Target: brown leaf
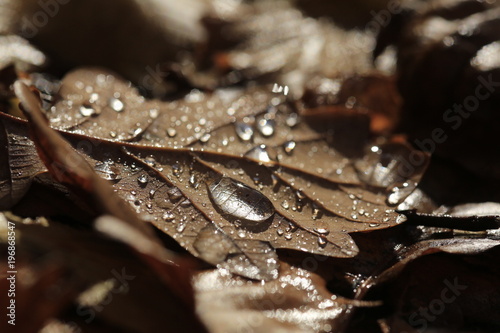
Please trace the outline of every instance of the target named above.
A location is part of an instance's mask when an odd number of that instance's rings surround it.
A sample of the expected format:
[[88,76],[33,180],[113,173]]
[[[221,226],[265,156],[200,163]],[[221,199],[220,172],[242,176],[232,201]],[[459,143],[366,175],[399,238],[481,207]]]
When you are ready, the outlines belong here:
[[[331,256],[350,257],[357,253],[357,248],[348,233],[388,227],[397,223],[398,216],[385,202],[388,190],[394,190],[405,177],[412,177],[416,182],[425,167],[403,174],[398,164],[388,170],[384,166],[385,147],[374,154],[360,167],[328,143],[341,141],[327,133],[318,132],[301,120],[292,103],[279,93],[284,87],[275,86],[276,94],[254,89],[249,93],[237,92],[235,101],[229,102],[232,97],[225,92],[209,95],[194,91],[182,101],[168,102],[153,101],[142,103],[137,114],[151,109],[151,103],[155,104],[156,119],[137,137],[126,137],[140,143],[100,139],[99,135],[108,137],[104,128],[96,132],[83,123],[67,129],[77,134],[64,134],[74,148],[82,150],[87,160],[101,176],[112,181],[115,191],[129,202],[142,217],[170,235],[196,256],[213,259],[212,264],[221,264],[222,254],[200,253],[193,245],[199,238],[198,233],[202,230],[225,242],[226,261],[236,254],[239,263],[247,268],[249,278],[275,277],[275,265],[265,263],[277,261],[270,247],[294,249]],[[229,194],[229,202],[217,205],[212,188],[224,183],[218,191],[233,191],[231,187],[243,189],[241,194],[256,191],[252,200],[270,200],[269,215],[262,220],[235,215],[230,205],[247,205],[251,211],[260,208],[244,198]],[[360,177],[360,173],[375,173],[385,170],[386,182],[373,184]],[[78,75],[90,86],[99,85],[99,78],[106,74],[92,72]],[[388,149],[390,157],[406,158],[411,150],[404,147]],[[108,122],[99,120],[106,112],[131,113],[131,107],[120,111],[105,109],[95,116],[95,122],[106,126]],[[97,194],[95,205],[108,205],[106,201],[113,197],[107,188],[102,194]],[[63,99],[53,111],[51,117],[64,116],[65,109],[60,106],[69,103]],[[61,161],[63,157],[51,156],[53,150],[41,150],[48,161]],[[99,96],[111,96],[112,86],[100,86]],[[405,191],[401,191],[395,204],[411,193],[412,187]],[[71,77],[63,80],[62,91],[73,84]],[[79,107],[82,97],[69,97],[75,107]],[[131,88],[120,93],[124,96],[138,96]],[[371,164],[383,163],[379,170],[366,170]],[[43,146],[52,133],[36,139]],[[73,183],[76,187],[84,185],[89,189],[97,189],[96,185]],[[351,155],[364,156],[364,151],[359,149]],[[75,151],[66,149],[63,155],[72,156]],[[365,196],[375,196],[379,200],[364,200]],[[126,220],[124,212],[112,214]],[[232,259],[232,269],[242,272]],[[168,136],[170,125],[177,134]],[[39,127],[43,123],[39,120],[33,125]],[[391,179],[390,173],[401,175]],[[62,169],[73,172],[69,166]]]

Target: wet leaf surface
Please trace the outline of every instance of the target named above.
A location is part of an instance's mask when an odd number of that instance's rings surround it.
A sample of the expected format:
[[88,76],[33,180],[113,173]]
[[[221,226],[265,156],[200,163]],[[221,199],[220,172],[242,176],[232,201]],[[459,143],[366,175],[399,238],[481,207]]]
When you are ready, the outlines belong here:
[[[28,113],[35,138],[42,158],[56,178],[72,187],[84,186],[84,191],[96,191],[97,196],[88,203],[125,220],[131,216],[114,207],[118,204],[107,201],[114,197],[87,166],[87,161],[101,177],[111,181],[115,190],[142,218],[168,234],[189,251],[203,258],[217,258],[212,264],[221,264],[220,255],[203,255],[203,241],[195,248],[194,243],[200,230],[217,234],[228,243],[224,248],[228,252],[225,261],[230,261],[234,271],[252,278],[275,278],[276,260],[273,248],[295,249],[329,256],[352,257],[359,251],[348,233],[387,227],[403,221],[384,201],[374,203],[363,201],[362,191],[370,192],[371,183],[359,176],[359,169],[369,173],[381,173],[368,168],[379,163],[376,156],[355,169],[357,162],[346,157],[328,145],[328,138],[316,133],[318,138],[312,141],[307,138],[316,132],[305,123],[298,127],[300,119],[283,95],[262,92],[239,97],[228,108],[244,105],[242,120],[256,117],[250,129],[275,149],[253,142],[254,149],[246,152],[241,143],[247,141],[238,132],[238,117],[216,124],[216,128],[233,127],[234,132],[228,140],[227,149],[204,149],[203,144],[209,144],[211,137],[204,142],[203,136],[211,134],[198,128],[199,138],[192,137],[201,148],[175,147],[178,142],[161,144],[157,141],[145,139],[147,132],[138,137],[139,143],[116,142],[98,138],[106,131],[102,126],[99,132],[80,126],[66,128],[74,134],[62,133],[73,147],[84,154],[86,163],[53,132],[45,125],[41,114],[35,112],[37,101],[17,85],[16,91]],[[176,129],[184,139],[202,119],[195,117],[193,125],[186,116]],[[199,100],[187,95],[186,103],[203,110],[212,100],[197,92]],[[375,184],[379,195],[392,189],[403,180],[390,178],[384,182]],[[175,118],[170,111],[174,102],[160,104],[156,113],[158,123],[167,114]],[[287,152],[283,146],[283,136],[276,133],[284,127],[288,128],[287,142],[293,141],[296,146]],[[92,83],[110,75],[90,71],[86,76]],[[287,119],[293,114],[295,123],[275,125],[282,114]],[[81,97],[71,97],[70,103],[60,100],[59,104],[73,104],[77,107]],[[105,112],[118,112],[109,110],[95,115],[96,123],[106,118]],[[71,74],[60,87],[63,94],[71,78]],[[407,175],[418,179],[424,168]],[[79,170],[75,176],[69,164],[70,160]],[[297,164],[298,159],[304,161],[306,155],[310,165]],[[56,105],[52,113],[67,112]],[[384,166],[383,171],[389,173],[400,171],[395,166],[387,172]],[[325,161],[338,161],[334,169]],[[357,195],[348,192],[352,187],[358,189]],[[248,100],[255,100],[263,106],[254,105]],[[221,113],[212,115],[216,120],[222,117]],[[405,191],[400,200],[412,192]],[[185,145],[191,146],[189,136]],[[147,104],[140,107],[151,110]],[[209,119],[203,123],[215,124]],[[254,247],[262,249],[252,253]],[[151,128],[157,122],[152,120]]]

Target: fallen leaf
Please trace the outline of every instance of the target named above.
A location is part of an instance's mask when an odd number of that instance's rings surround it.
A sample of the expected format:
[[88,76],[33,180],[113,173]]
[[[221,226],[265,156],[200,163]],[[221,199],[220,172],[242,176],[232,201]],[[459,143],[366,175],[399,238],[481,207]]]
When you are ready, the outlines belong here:
[[[266,260],[257,260],[251,252],[253,248],[263,248],[257,252],[274,262],[271,247],[294,249],[331,256],[350,257],[357,253],[357,248],[348,233],[389,227],[399,222],[398,215],[384,200],[389,191],[394,191],[401,179],[390,179],[383,183],[371,184],[360,177],[360,172],[380,172],[356,167],[353,162],[327,143],[333,139],[315,131],[305,123],[301,124],[299,116],[282,95],[274,95],[257,91],[255,95],[244,95],[229,104],[229,109],[243,108],[243,118],[237,116],[221,121],[222,113],[206,113],[214,119],[203,123],[209,125],[205,132],[199,130],[186,138],[192,128],[201,122],[201,113],[194,112],[190,123],[188,118],[179,117],[177,131],[183,134],[185,148],[170,147],[173,139],[165,135],[167,142],[144,139],[149,129],[158,126],[154,120],[138,137],[127,137],[140,143],[99,139],[106,132],[100,130],[97,137],[92,136],[94,129],[85,127],[85,122],[66,129],[78,134],[63,133],[73,146],[81,151],[98,174],[111,181],[118,194],[129,202],[142,217],[170,235],[180,244],[197,256],[211,258],[215,256],[201,254],[193,246],[201,229],[226,234],[221,238],[235,243],[227,247],[229,259],[235,248],[243,255],[239,260],[246,263],[251,278],[275,277],[275,266],[265,264]],[[249,227],[250,218],[233,214],[234,209],[215,203],[210,188],[222,182],[221,188],[235,207],[248,204],[251,210],[260,209],[245,202],[245,198],[233,196],[231,187],[243,189],[242,194],[256,191],[252,200],[270,200],[269,217],[258,222],[256,228]],[[235,146],[222,152],[223,145],[210,145],[212,129],[215,137],[220,129],[231,128],[235,131],[229,139]],[[187,96],[184,103],[200,110],[210,109],[214,97],[206,97],[199,91]],[[41,145],[46,162],[57,161],[50,153],[62,148],[62,143],[43,142],[54,135],[47,134],[35,140]],[[163,102],[154,111],[158,121],[170,114],[177,102]],[[256,117],[250,128],[252,135],[249,139],[238,134],[238,125],[250,117]],[[425,166],[408,174],[402,173],[399,163],[388,171],[411,177],[417,182]],[[96,86],[103,75],[92,71],[85,79]],[[377,160],[385,156],[382,149],[364,165],[382,163]],[[100,194],[94,205],[107,205],[108,195]],[[131,112],[131,110],[108,110],[94,116],[97,121],[106,112]],[[412,187],[399,193],[397,203],[411,192]],[[363,200],[365,194],[378,195],[378,201]],[[63,82],[61,91],[65,91],[65,85],[74,83],[71,77]],[[108,90],[99,90],[100,96],[108,96],[111,86],[107,85]],[[66,172],[73,173],[70,165],[63,167],[63,180]],[[242,275],[241,270],[232,258],[232,267]],[[43,125],[41,119],[31,123],[37,128]],[[126,220],[123,213],[114,212],[114,215]],[[52,114],[62,114],[57,105]],[[256,145],[261,139],[270,146]],[[295,143],[294,147],[285,147],[286,142]],[[307,167],[302,164],[306,157],[310,162]],[[140,105],[150,112],[150,104]],[[43,148],[46,144],[55,145],[52,149]],[[135,94],[132,89],[122,94]],[[291,116],[295,123],[286,123]],[[286,141],[281,131],[288,133]],[[406,155],[411,151],[401,147]],[[69,149],[64,155],[73,156]],[[402,154],[396,150],[391,156]],[[364,152],[360,151],[356,155],[363,156]],[[222,264],[219,258],[214,264]],[[253,143],[247,143],[254,136]],[[261,265],[256,271],[255,264]],[[203,141],[205,135],[211,136]],[[89,136],[80,134],[88,132]]]

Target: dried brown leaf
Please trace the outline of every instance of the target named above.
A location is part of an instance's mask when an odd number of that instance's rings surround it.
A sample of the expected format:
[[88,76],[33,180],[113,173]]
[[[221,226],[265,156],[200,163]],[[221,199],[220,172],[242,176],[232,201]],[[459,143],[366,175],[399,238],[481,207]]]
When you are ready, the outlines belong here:
[[[67,127],[63,134],[73,147],[83,152],[85,158],[100,176],[111,181],[115,191],[139,213],[194,254],[216,265],[226,265],[230,259],[232,270],[242,274],[247,267],[248,277],[269,279],[276,276],[276,256],[271,247],[294,249],[330,256],[349,257],[356,255],[357,247],[348,233],[389,227],[399,222],[398,215],[384,200],[407,177],[417,182],[425,166],[406,174],[401,172],[401,162],[386,168],[386,158],[406,158],[411,150],[405,147],[374,147],[367,156],[361,147],[356,150],[346,142],[348,149],[342,149],[342,139],[334,134],[318,131],[300,118],[292,102],[282,95],[283,87],[275,86],[273,94],[261,89],[210,94],[194,91],[183,100],[171,102],[148,101],[136,106],[134,110],[124,102],[124,109],[102,108],[102,112],[88,117],[71,113],[63,106],[72,105],[79,110],[90,91],[98,90],[99,98],[115,98],[113,87],[118,85],[122,98],[140,98],[134,90],[115,77],[107,84],[110,73],[80,70],[63,80],[61,91],[75,90],[74,76],[84,80],[83,86],[97,87],[80,91],[81,96],[67,95],[48,113],[51,119],[76,117],[76,125]],[[120,135],[126,140],[137,141],[128,143],[109,136],[109,126],[120,127],[121,116],[115,116],[116,124],[109,125],[110,113],[147,115],[149,124],[132,136]],[[254,227],[249,227],[253,219],[233,214],[234,205],[246,205],[252,210],[261,209],[259,205],[233,194],[231,186],[250,191],[256,191],[252,200],[270,200],[269,214],[264,221],[255,220]],[[200,230],[227,244],[219,249],[228,253],[222,262],[222,252],[214,254],[206,247],[207,254],[200,251]],[[41,146],[46,162],[63,160],[50,152],[58,149],[43,150],[44,141],[53,134],[46,134],[35,139]],[[228,191],[228,201],[218,205],[214,200],[213,187],[223,183],[218,191]],[[94,205],[106,205],[112,195],[98,190]],[[375,184],[360,175],[376,174],[386,180]],[[400,192],[395,204],[411,193],[411,188]],[[355,159],[349,158],[339,151],[350,151],[349,156],[366,156],[357,163]],[[97,186],[77,182],[88,191]],[[40,118],[32,126],[46,127]],[[63,155],[73,156],[75,150],[69,149]],[[126,221],[123,213],[111,213]],[[376,200],[365,200],[364,196],[375,196]],[[71,173],[71,166],[63,168]]]

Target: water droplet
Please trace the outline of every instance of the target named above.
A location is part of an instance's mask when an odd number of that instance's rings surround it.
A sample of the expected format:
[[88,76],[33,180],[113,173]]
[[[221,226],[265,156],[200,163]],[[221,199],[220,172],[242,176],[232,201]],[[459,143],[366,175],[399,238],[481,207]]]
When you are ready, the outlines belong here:
[[268,153],[266,145],[262,144],[251,149],[243,155],[249,158],[260,162],[267,163],[272,162],[272,160]]
[[157,109],[150,109],[149,112],[150,117],[154,119],[158,117],[159,113],[159,110]]
[[176,187],[172,187],[167,190],[167,193],[169,197],[172,202],[178,201],[179,199],[183,198],[183,195],[180,190]]
[[287,126],[292,127],[296,126],[299,122],[299,118],[297,114],[298,113],[291,113],[288,117],[285,122],[286,122]]
[[175,137],[177,135],[177,131],[173,128],[168,128],[166,131],[168,136],[171,138]]
[[188,199],[183,200],[181,203],[180,201],[180,206],[184,208],[189,207],[191,205],[191,201]]
[[292,155],[294,148],[295,150],[296,144],[294,141],[289,141],[285,143],[284,142],[283,148],[285,152],[289,155]]
[[297,198],[300,200],[307,198],[306,197],[306,196],[302,191],[298,190],[297,189],[296,194]]
[[123,177],[120,176],[120,171],[117,167],[113,166],[109,163],[98,163],[100,164],[96,164],[95,168],[94,168],[97,173],[103,178],[107,180],[119,180]]
[[183,171],[181,166],[178,164],[176,163],[172,165],[172,172],[176,177],[180,177],[180,176],[182,172]]
[[315,220],[320,219],[322,215],[322,213],[318,207],[314,206],[313,205],[312,215],[312,219]]
[[312,230],[319,234],[324,235],[328,235],[330,231],[328,229],[324,228],[315,228]]
[[387,199],[387,203],[391,205],[395,205],[400,203],[404,201],[404,199],[408,197],[415,189],[417,185],[415,182],[406,182],[401,185],[392,187],[390,191],[391,193],[388,195]]
[[99,95],[96,93],[92,93],[89,98],[89,103],[94,103],[99,99]]
[[176,230],[177,232],[182,233],[185,229],[187,225],[186,223],[181,223],[177,226]]
[[287,239],[288,241],[292,239],[292,234],[290,233],[286,233],[284,237],[286,241]]
[[321,247],[325,247],[327,244],[327,239],[324,237],[318,237],[318,245]]
[[112,97],[109,101],[109,105],[114,111],[118,112],[122,112],[124,109],[124,104],[120,99]]
[[111,138],[116,138],[117,137],[117,133],[115,131],[111,131],[110,130],[109,135]]
[[195,174],[191,174],[189,179],[189,183],[191,187],[195,188],[195,189],[199,187],[199,183],[197,181],[196,176]]
[[81,107],[80,105],[79,111],[82,116],[87,117],[91,116],[96,115],[96,112],[94,108],[88,105],[82,105]]
[[152,189],[151,191],[150,189],[149,196],[152,200],[153,199],[156,192],[156,190]]
[[282,229],[277,229],[277,231],[276,231],[278,236],[283,236],[284,232]]
[[398,223],[399,224],[407,221],[407,217],[404,215],[398,215],[398,217],[396,219],[396,223]]
[[223,177],[207,186],[213,202],[216,206],[227,215],[236,219],[240,219],[249,222],[261,223],[269,219],[275,212],[274,208],[270,200],[260,192],[236,180],[227,177]]
[[381,225],[377,223],[376,223],[370,223],[369,226],[372,227],[377,227]]
[[153,156],[149,156],[145,158],[144,161],[148,166],[154,167],[156,165],[156,161],[154,157]]
[[243,141],[248,141],[252,139],[254,132],[252,128],[249,124],[240,122],[235,123],[235,130],[238,137]]
[[208,142],[211,137],[211,134],[210,133],[206,133],[202,135],[199,140],[203,143],[204,143]]
[[281,204],[282,207],[287,210],[289,209],[289,204],[287,200],[284,200]]
[[137,180],[139,184],[144,185],[148,183],[148,178],[147,174],[141,174],[138,178]]
[[274,133],[275,125],[275,121],[272,119],[261,118],[257,123],[257,128],[258,130],[263,136],[268,137],[272,136]]

